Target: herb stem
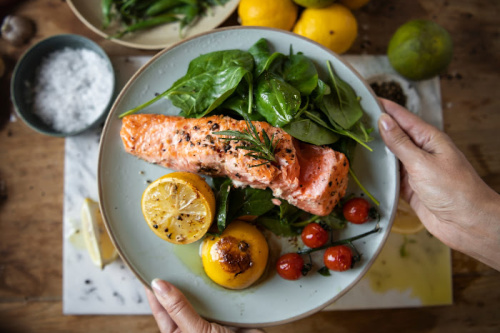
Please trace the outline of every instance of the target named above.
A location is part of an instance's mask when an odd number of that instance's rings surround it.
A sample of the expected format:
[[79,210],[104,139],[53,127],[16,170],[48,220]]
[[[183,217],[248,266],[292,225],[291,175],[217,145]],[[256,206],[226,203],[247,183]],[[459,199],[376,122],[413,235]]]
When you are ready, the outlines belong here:
[[220,138],[221,140],[241,142],[242,141],[246,143],[240,146],[237,146],[236,149],[248,150],[250,152],[244,155],[259,159],[266,160],[262,163],[249,166],[250,167],[257,167],[272,162],[276,162],[276,158],[274,152],[280,140],[279,139],[274,142],[274,133],[269,139],[269,137],[264,129],[261,130],[262,136],[261,140],[259,133],[251,121],[245,116],[247,125],[247,129],[244,131],[236,131],[230,130],[215,132],[211,133],[215,135],[224,135],[229,137]]
[[248,109],[247,111],[249,115],[252,113],[253,105],[253,83],[251,82],[249,82],[249,88],[248,105]]
[[138,106],[119,115],[119,117],[120,119],[124,117],[132,114],[143,109],[161,99],[169,94],[169,90],[166,91],[145,103],[142,104]]
[[296,252],[299,254],[308,254],[317,251],[323,250],[332,246],[350,244],[354,241],[365,237],[371,234],[378,232],[381,228],[378,222],[375,227],[371,230],[362,234],[349,238],[332,242],[331,243],[317,248],[313,248],[300,251]]
[[380,205],[380,203],[361,183],[357,177],[352,169],[353,168],[349,168],[349,175],[353,178],[356,183],[365,194],[378,206]]
[[306,225],[319,219],[321,217],[317,215],[313,215],[313,216],[306,220],[295,223],[292,223],[292,226],[297,227],[301,227],[306,226]]

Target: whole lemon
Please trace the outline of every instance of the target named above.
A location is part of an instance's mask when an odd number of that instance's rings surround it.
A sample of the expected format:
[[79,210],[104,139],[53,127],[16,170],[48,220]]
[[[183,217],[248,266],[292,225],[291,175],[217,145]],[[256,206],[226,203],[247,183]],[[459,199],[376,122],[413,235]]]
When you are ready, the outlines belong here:
[[388,47],[388,57],[391,64],[396,71],[407,78],[413,80],[419,80],[428,79],[438,74],[446,68],[452,60],[453,52],[453,46],[451,38],[448,32],[442,27],[434,22],[426,20],[412,20],[399,27],[392,37]]
[[358,27],[356,19],[349,9],[342,5],[338,4],[334,4],[324,8],[306,8],[302,13],[293,30],[293,32],[313,40],[319,43],[335,52],[340,54],[346,52],[353,44],[357,36]]
[[336,1],[337,0],[292,0],[297,4],[307,8],[321,8],[330,5]]
[[370,0],[339,0],[339,2],[347,7],[352,10],[356,10],[362,7],[367,4]]
[[286,30],[291,30],[297,18],[298,12],[298,6],[291,0],[241,0],[238,9],[238,13],[241,20],[241,25],[248,26],[260,26],[271,27]]

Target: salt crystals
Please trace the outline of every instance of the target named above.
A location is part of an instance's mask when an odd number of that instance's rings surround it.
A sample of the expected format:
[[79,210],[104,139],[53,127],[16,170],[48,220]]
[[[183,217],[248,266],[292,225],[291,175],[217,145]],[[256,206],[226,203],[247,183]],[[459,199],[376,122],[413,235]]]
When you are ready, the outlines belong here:
[[68,133],[79,131],[92,124],[100,117],[112,96],[114,85],[114,76],[106,61],[95,52],[87,49],[76,49],[66,48],[61,50],[53,52],[43,59],[37,71],[33,88],[33,112],[49,125],[59,132]]

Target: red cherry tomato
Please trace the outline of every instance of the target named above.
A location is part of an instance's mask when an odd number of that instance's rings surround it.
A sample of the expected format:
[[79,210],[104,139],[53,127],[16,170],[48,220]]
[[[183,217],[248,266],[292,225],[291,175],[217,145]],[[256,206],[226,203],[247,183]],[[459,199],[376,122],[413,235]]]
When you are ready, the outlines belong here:
[[370,203],[369,205],[368,201],[362,198],[353,198],[346,202],[343,207],[343,214],[346,220],[352,223],[357,224],[362,224],[368,221],[369,217]]
[[310,248],[317,248],[323,246],[328,240],[328,232],[322,227],[317,223],[312,222],[308,224],[302,231],[301,236],[303,243]]
[[283,278],[289,280],[295,280],[299,279],[302,275],[302,270],[304,267],[304,260],[299,254],[295,253],[288,253],[281,256],[278,260],[276,267],[277,273]]
[[350,269],[352,265],[352,253],[350,248],[344,245],[330,247],[326,249],[323,257],[325,266],[329,269],[335,271],[344,271]]

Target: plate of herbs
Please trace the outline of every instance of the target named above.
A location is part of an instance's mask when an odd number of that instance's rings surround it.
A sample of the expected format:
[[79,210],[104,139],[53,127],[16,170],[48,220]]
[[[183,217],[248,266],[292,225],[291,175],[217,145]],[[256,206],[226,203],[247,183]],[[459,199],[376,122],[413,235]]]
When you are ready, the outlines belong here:
[[238,0],[145,0],[141,1],[131,0],[68,0],[68,4],[77,17],[89,28],[99,35],[119,44],[129,47],[143,49],[161,49],[194,35],[214,29],[225,21],[235,10],[239,2]]
[[[104,128],[99,151],[98,183],[101,208],[107,228],[121,256],[140,281],[147,285],[155,278],[168,280],[180,288],[200,314],[207,319],[236,326],[269,326],[296,320],[320,310],[343,295],[362,278],[379,253],[390,231],[399,194],[399,172],[397,160],[385,146],[378,133],[377,120],[382,111],[379,102],[365,81],[337,55],[318,44],[294,34],[276,29],[238,27],[220,29],[188,39],[159,53],[137,72],[122,90],[109,115]],[[227,193],[227,179],[206,178],[218,196],[219,215],[215,223],[222,229],[236,217],[253,216],[266,235],[270,249],[269,265],[264,277],[251,287],[240,291],[226,289],[215,284],[204,273],[199,254],[200,242],[184,245],[173,245],[155,236],[144,221],[141,210],[141,195],[150,182],[172,171],[157,165],[150,164],[125,152],[120,137],[121,117],[136,112],[201,117],[225,112],[235,118],[267,121],[273,126],[282,128],[299,140],[316,145],[326,145],[344,153],[350,160],[349,182],[346,197],[366,197],[377,213],[372,221],[361,225],[346,223],[337,208],[327,217],[305,216],[292,205],[284,204],[276,206],[269,191],[249,188],[233,188]],[[351,269],[342,272],[326,271],[322,262],[323,251],[308,251],[300,242],[300,231],[312,219],[328,226],[333,244],[349,244],[355,248],[357,261]],[[307,262],[308,274],[295,281],[284,280],[276,273],[275,266],[280,254],[299,251]],[[257,137],[250,125],[247,132],[226,133],[234,140],[251,141]],[[266,149],[272,150],[272,139],[255,142],[258,154],[266,153]],[[196,98],[183,98],[183,93],[197,92]],[[225,83],[217,85],[211,84],[211,80]],[[199,80],[203,72],[206,81]]]

